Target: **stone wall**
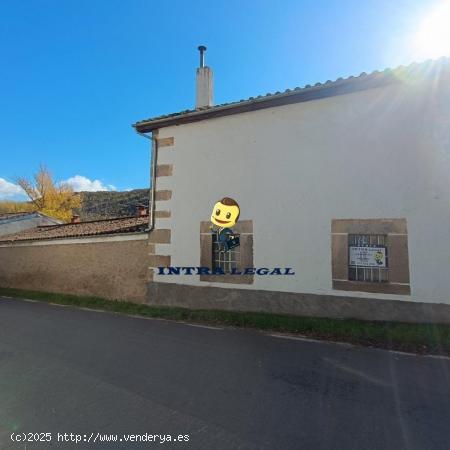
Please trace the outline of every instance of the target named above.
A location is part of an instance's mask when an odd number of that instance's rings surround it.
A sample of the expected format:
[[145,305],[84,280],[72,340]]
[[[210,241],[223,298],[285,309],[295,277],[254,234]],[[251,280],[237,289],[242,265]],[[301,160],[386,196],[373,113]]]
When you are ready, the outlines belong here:
[[147,233],[132,236],[116,236],[109,238],[84,238],[34,242],[30,244],[20,243],[7,246],[0,246],[0,287],[94,296],[111,299],[124,299],[140,303],[145,301],[147,293],[149,247]]

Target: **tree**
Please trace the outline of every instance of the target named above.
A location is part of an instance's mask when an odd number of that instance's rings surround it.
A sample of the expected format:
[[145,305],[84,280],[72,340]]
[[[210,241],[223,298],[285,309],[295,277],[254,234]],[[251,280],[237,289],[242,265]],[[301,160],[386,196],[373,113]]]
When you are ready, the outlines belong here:
[[28,202],[12,201],[0,201],[0,213],[13,213],[24,212],[33,211],[33,205]]
[[75,193],[70,185],[61,182],[57,183],[54,181],[50,172],[45,166],[41,165],[39,170],[34,176],[32,181],[24,177],[20,177],[16,180],[17,184],[21,187],[29,198],[34,210],[41,212],[52,217],[67,221],[71,220],[72,214],[72,209],[81,207],[81,196]]

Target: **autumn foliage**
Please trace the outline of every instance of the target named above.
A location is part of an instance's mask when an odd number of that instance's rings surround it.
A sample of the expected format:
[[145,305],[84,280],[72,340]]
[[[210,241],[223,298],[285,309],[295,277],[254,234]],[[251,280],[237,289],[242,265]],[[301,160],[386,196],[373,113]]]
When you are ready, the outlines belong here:
[[33,211],[35,210],[31,204],[26,202],[14,201],[2,200],[4,201],[0,201],[0,213],[9,213],[28,212]]
[[37,211],[52,217],[66,221],[70,220],[72,216],[72,210],[81,206],[81,196],[75,193],[70,185],[63,183],[55,183],[50,172],[45,166],[41,166],[38,172],[30,179],[23,177],[16,178],[16,183],[20,186],[29,198],[29,202],[2,202],[0,209],[6,212],[33,211]]

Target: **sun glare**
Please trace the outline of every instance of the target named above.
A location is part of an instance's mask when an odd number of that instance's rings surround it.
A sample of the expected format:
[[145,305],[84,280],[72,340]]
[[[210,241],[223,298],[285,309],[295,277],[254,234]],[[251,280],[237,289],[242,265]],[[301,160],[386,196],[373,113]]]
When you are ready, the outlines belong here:
[[445,1],[440,3],[431,11],[429,15],[425,17],[421,23],[415,39],[415,49],[419,58],[437,58],[443,56],[450,56],[450,0]]

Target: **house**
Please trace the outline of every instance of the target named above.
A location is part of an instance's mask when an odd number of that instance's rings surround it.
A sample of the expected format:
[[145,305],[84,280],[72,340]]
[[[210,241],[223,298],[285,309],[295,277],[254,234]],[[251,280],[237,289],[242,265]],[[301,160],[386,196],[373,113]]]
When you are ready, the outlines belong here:
[[[213,105],[212,70],[204,65],[203,48],[197,71],[197,104],[195,109],[139,121],[133,125],[136,131],[152,139],[153,208],[150,212],[150,263],[152,274],[149,280],[148,303],[159,305],[272,312],[316,316],[423,322],[450,322],[450,61],[444,59],[297,88],[227,104]],[[221,255],[210,229],[212,207],[223,197],[234,199],[240,207],[240,217],[233,231],[240,235],[240,247]]]
[[15,233],[24,230],[36,227],[36,226],[61,224],[63,222],[59,220],[38,212],[16,212],[14,213],[0,213],[0,236]]

